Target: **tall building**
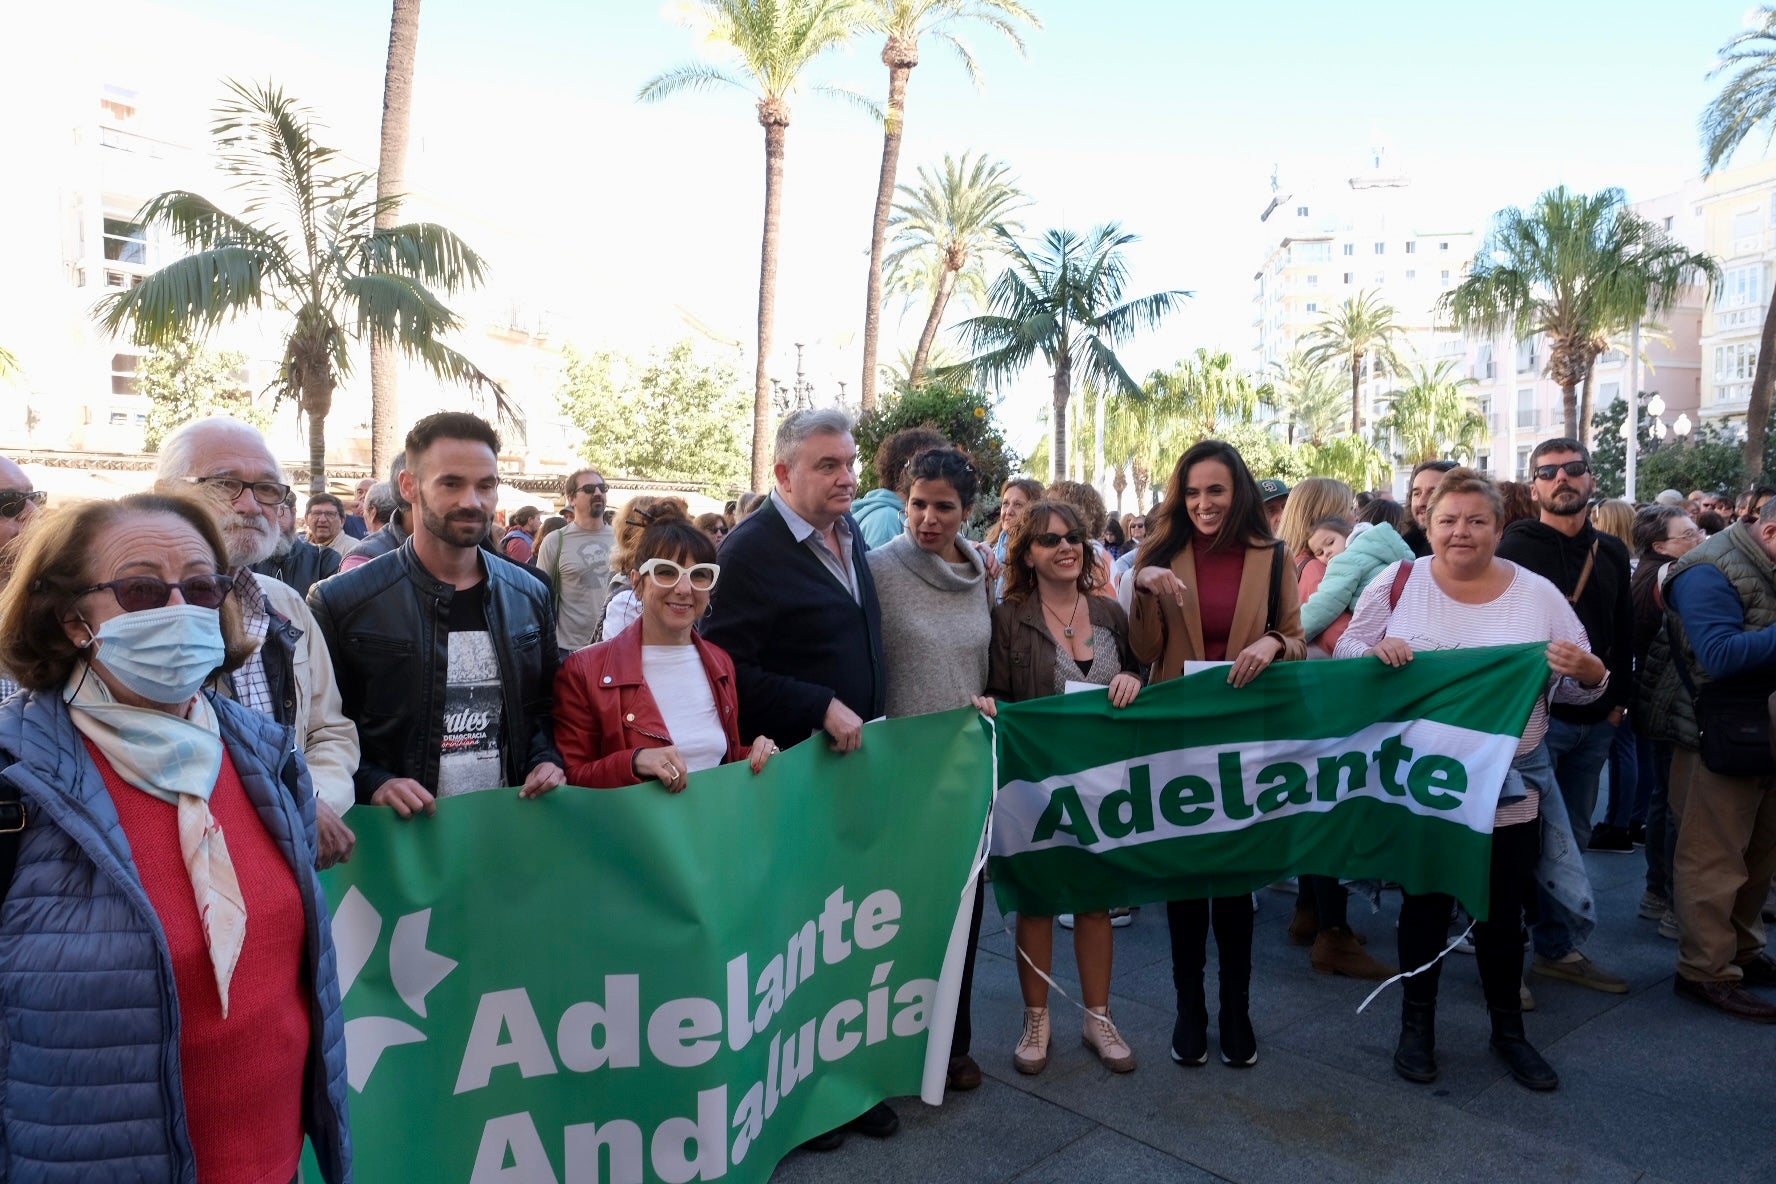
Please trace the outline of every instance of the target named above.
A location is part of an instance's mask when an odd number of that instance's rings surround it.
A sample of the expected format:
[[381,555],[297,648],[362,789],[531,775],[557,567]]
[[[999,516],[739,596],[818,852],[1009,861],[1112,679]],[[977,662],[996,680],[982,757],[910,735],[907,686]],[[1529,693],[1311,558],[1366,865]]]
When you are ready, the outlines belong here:
[[1689,211],[1699,225],[1700,247],[1718,260],[1723,270],[1721,288],[1703,309],[1700,338],[1701,382],[1701,417],[1742,431],[1764,318],[1772,298],[1772,274],[1776,261],[1776,163],[1774,159],[1716,173],[1693,187],[1697,192]]
[[[1338,185],[1286,192],[1274,177],[1272,197],[1260,217],[1276,238],[1254,280],[1254,364],[1261,373],[1296,349],[1301,338],[1345,301],[1370,292],[1392,308],[1401,331],[1401,361],[1417,360],[1429,364],[1460,349],[1452,334],[1437,329],[1433,308],[1438,298],[1461,280],[1477,246],[1473,230],[1451,226],[1415,201],[1409,176],[1390,161],[1387,148],[1375,148],[1360,172]],[[1393,388],[1394,378],[1365,363],[1360,391],[1366,432],[1380,413],[1377,396]]]

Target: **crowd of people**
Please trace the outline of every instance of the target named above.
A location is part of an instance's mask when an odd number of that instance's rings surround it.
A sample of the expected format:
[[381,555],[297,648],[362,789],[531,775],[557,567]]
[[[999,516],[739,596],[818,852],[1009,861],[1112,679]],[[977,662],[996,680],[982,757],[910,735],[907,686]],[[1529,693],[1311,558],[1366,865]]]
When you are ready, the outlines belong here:
[[[1550,1090],[1559,1079],[1525,1032],[1533,977],[1608,993],[1629,987],[1585,952],[1598,917],[1581,851],[1645,854],[1640,916],[1674,940],[1677,994],[1737,1019],[1776,1024],[1776,965],[1764,950],[1776,853],[1776,497],[1760,486],[1739,499],[1669,490],[1645,507],[1596,498],[1592,457],[1579,440],[1544,440],[1518,484],[1440,460],[1413,469],[1406,504],[1329,479],[1256,478],[1230,444],[1203,440],[1178,459],[1155,505],[1114,519],[1092,485],[1016,478],[1003,486],[983,540],[967,533],[985,491],[968,456],[929,428],[890,436],[873,457],[881,487],[859,496],[853,424],[839,411],[794,413],[776,435],[773,488],[694,519],[682,498],[641,496],[613,508],[603,472],[588,465],[563,479],[560,505],[500,513],[499,435],[476,415],[440,412],[415,424],[385,481],[362,481],[351,504],[325,493],[298,500],[258,431],[230,418],[186,423],[163,444],[154,492],[54,509],[10,460],[0,469],[0,1014],[8,1039],[0,1082],[8,1170],[22,1180],[107,1172],[222,1181],[292,1179],[306,1134],[329,1181],[350,1175],[340,989],[318,870],[353,856],[352,810],[432,814],[439,799],[506,786],[531,799],[565,785],[598,789],[647,784],[679,794],[693,772],[743,760],[757,773],[784,746],[811,741],[854,752],[868,720],[1096,692],[1117,708],[1199,663],[1222,663],[1232,688],[1247,687],[1280,661],[1371,658],[1398,668],[1425,650],[1543,641],[1549,676],[1497,801],[1487,919],[1470,930],[1497,1056],[1524,1087]],[[1167,1055],[1187,1068],[1209,1060],[1208,937],[1217,950],[1216,1049],[1227,1066],[1259,1060],[1251,1009],[1253,900],[1241,896],[1165,902],[1178,1008]],[[1404,896],[1395,952],[1406,977],[1394,1069],[1412,1082],[1435,1081],[1439,955],[1464,922],[1449,896]],[[1289,934],[1319,973],[1380,980],[1396,973],[1349,924],[1346,886],[1332,875],[1300,875]],[[1137,1067],[1110,1009],[1117,910],[1057,919],[1072,929],[1085,1045],[1113,1072]],[[1015,918],[1024,1019],[1012,1066],[1041,1074],[1050,1059],[1054,917]],[[952,1038],[949,1088],[981,1084],[971,1031],[972,939]],[[807,1146],[894,1133],[899,1119],[883,1102]]]

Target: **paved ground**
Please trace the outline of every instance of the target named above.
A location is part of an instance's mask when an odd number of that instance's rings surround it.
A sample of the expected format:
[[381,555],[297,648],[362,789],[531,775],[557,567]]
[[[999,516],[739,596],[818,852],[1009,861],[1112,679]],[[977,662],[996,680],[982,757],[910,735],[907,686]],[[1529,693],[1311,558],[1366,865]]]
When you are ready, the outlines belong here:
[[[899,1099],[902,1131],[884,1142],[853,1135],[836,1153],[792,1153],[773,1178],[780,1184],[956,1181],[960,1184],[1171,1181],[1320,1182],[1445,1181],[1776,1184],[1776,1029],[1727,1019],[1673,996],[1674,945],[1635,915],[1645,865],[1639,854],[1588,857],[1604,923],[1588,947],[1595,960],[1632,983],[1627,995],[1607,995],[1530,975],[1539,1008],[1526,1019],[1529,1037],[1562,1075],[1559,1090],[1539,1095],[1515,1085],[1486,1046],[1488,1028],[1473,958],[1452,954],[1444,971],[1438,1033],[1439,1083],[1419,1087],[1397,1078],[1389,1063],[1400,1011],[1397,985],[1359,1016],[1354,1009],[1373,985],[1317,975],[1284,935],[1294,898],[1270,891],[1260,892],[1252,1009],[1261,1059],[1251,1070],[1228,1070],[1214,1054],[1204,1068],[1181,1069],[1166,1055],[1174,1013],[1163,911],[1149,907],[1117,935],[1112,1011],[1142,1064],[1126,1077],[1108,1073],[1077,1040],[1063,1000],[1055,1000],[1056,1037],[1045,1074],[1021,1077],[1010,1062],[1022,1018],[1008,939],[989,898],[975,989],[975,1049],[987,1077],[978,1091],[950,1095],[941,1109]],[[1352,921],[1390,961],[1398,894],[1387,894],[1380,915],[1353,900]],[[1062,930],[1056,942],[1057,981],[1073,985],[1071,945]]]

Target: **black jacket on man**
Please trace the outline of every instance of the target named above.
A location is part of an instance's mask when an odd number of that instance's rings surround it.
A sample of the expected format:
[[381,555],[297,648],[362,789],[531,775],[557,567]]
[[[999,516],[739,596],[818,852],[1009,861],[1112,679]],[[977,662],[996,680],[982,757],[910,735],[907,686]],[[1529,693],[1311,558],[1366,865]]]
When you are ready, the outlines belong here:
[[1608,667],[1610,685],[1598,700],[1584,705],[1553,703],[1551,716],[1577,725],[1603,721],[1615,706],[1628,707],[1633,697],[1634,615],[1627,548],[1619,539],[1588,524],[1572,538],[1533,518],[1516,522],[1508,526],[1497,548],[1497,556],[1516,563],[1552,582],[1570,600],[1596,543],[1596,561],[1573,608],[1587,634],[1591,649]]
[[736,526],[720,547],[721,574],[701,634],[729,654],[735,662],[742,735],[749,737],[764,735],[786,748],[821,730],[828,705],[836,697],[866,722],[885,713],[886,681],[881,636],[881,613],[859,525],[848,513],[845,517],[852,535],[850,562],[861,595],[861,604],[808,547],[798,541],[770,499]]
[[305,596],[313,585],[336,574],[339,570],[343,558],[339,552],[330,547],[318,547],[301,538],[294,538],[284,559],[272,558],[255,565],[250,569],[257,574],[266,575],[280,580]]
[[[435,791],[438,784],[448,675],[448,621],[454,585],[437,579],[419,563],[410,540],[392,553],[314,586],[307,600],[331,652],[346,716],[358,726],[363,753],[354,784],[358,802],[365,803],[386,780],[406,776]],[[545,762],[563,764],[552,735],[552,686],[559,661],[548,587],[521,567],[484,556],[486,623],[500,666],[503,701],[501,749],[506,785],[521,785],[531,769]]]

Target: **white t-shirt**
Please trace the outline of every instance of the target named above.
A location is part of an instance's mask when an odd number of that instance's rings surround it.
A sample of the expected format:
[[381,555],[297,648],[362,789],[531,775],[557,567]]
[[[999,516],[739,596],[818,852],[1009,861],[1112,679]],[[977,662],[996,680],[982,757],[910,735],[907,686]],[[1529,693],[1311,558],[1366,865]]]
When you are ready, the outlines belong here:
[[709,679],[694,644],[667,646],[642,646],[643,678],[660,709],[668,731],[691,773],[719,766],[727,755],[727,743]]

